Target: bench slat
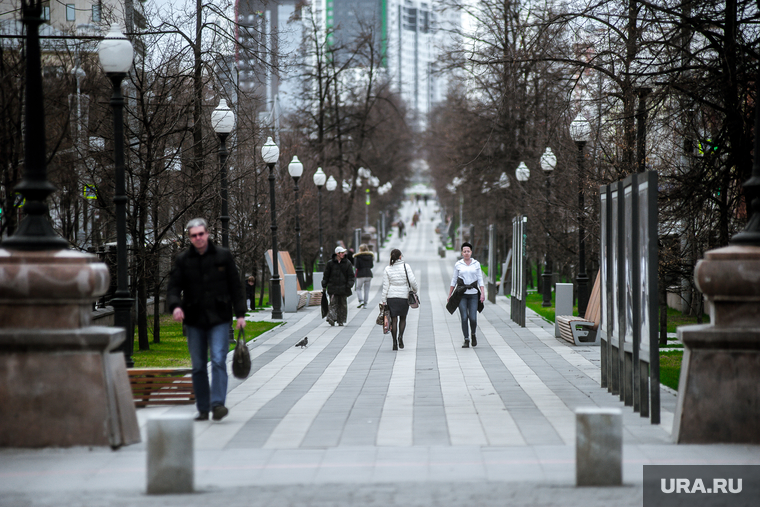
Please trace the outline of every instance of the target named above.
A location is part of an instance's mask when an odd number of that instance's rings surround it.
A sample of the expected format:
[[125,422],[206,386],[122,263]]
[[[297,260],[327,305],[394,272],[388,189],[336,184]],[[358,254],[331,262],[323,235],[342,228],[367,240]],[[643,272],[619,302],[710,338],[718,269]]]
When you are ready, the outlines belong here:
[[195,403],[195,397],[191,377],[184,376],[192,372],[191,368],[134,368],[128,370],[129,379],[135,406],[140,407],[151,405],[168,405],[191,404]]

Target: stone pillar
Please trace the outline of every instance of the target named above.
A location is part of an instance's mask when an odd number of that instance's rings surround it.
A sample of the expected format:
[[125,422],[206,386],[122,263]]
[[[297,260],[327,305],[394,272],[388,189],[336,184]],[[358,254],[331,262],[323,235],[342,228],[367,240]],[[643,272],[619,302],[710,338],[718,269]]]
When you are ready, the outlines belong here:
[[0,419],[3,428],[0,432],[0,447],[18,447],[119,446],[139,442],[140,434],[123,354],[114,351],[124,339],[124,330],[116,328],[90,326],[93,301],[107,290],[110,279],[107,267],[93,256],[68,250],[36,251],[13,251],[0,248]]
[[678,335],[684,344],[684,353],[679,383],[678,398],[672,435],[677,443],[760,443],[760,433],[757,429],[760,412],[760,247],[744,246],[730,246],[707,252],[695,269],[695,280],[699,289],[706,297],[710,310],[710,324],[678,327]]

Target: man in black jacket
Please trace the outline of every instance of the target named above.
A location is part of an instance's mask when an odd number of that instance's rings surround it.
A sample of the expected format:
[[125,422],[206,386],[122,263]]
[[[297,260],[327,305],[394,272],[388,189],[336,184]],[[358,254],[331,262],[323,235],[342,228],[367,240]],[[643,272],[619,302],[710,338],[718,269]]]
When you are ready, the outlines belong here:
[[[237,318],[236,329],[245,327],[246,306],[238,271],[230,251],[215,245],[208,238],[207,222],[203,219],[198,218],[190,221],[186,227],[192,246],[177,255],[170,277],[167,292],[167,303],[175,321],[185,322],[189,350],[192,362],[192,379],[199,413],[194,420],[208,420],[210,408],[213,413],[213,419],[218,421],[227,415],[228,410],[225,406],[227,383],[226,357],[229,347],[229,326],[234,312]],[[208,378],[207,366],[209,349],[211,354],[212,372],[211,387]]]
[[335,257],[327,263],[323,274],[322,285],[327,291],[330,296],[330,309],[327,318],[328,323],[333,327],[336,321],[340,326],[344,325],[347,320],[347,297],[351,295],[355,279],[353,266],[346,258],[346,249],[340,246],[335,249]]

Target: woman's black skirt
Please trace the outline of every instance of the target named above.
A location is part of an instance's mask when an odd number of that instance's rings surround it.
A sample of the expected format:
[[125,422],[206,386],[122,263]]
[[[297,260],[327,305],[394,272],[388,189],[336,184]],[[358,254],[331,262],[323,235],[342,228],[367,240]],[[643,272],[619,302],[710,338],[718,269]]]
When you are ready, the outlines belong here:
[[391,317],[406,317],[408,313],[409,307],[408,300],[405,298],[388,298],[387,302],[390,312]]

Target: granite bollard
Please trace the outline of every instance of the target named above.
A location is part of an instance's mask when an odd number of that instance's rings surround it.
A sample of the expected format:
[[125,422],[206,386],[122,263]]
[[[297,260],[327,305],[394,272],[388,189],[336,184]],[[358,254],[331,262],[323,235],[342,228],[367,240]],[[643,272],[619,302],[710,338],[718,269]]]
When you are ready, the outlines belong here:
[[614,408],[580,408],[576,410],[576,486],[614,486],[622,484],[622,413],[620,409]]
[[284,304],[283,311],[287,313],[293,313],[297,312],[299,299],[298,292],[298,284],[297,275],[293,274],[284,274]]
[[147,494],[193,493],[194,485],[194,473],[193,420],[185,416],[173,416],[165,415],[149,419],[147,426],[148,445],[147,454]]

